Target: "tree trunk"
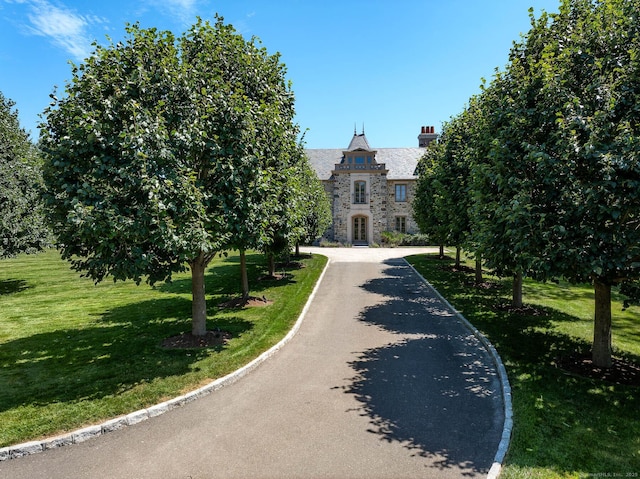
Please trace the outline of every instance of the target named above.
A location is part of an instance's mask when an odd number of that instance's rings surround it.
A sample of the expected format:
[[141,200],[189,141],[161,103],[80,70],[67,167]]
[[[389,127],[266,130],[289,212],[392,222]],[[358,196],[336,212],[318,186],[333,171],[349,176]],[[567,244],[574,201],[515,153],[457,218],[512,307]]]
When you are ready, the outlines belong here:
[[270,252],[267,256],[268,256],[268,274],[271,278],[275,277],[275,268],[276,270],[275,263],[275,257],[274,253]]
[[190,263],[192,278],[192,334],[195,336],[202,336],[206,334],[206,325],[207,313],[205,291],[204,275],[206,267],[206,262],[202,253],[193,261]]
[[444,245],[440,245],[439,250],[439,259],[444,259]]
[[244,249],[241,249],[240,252],[241,277],[242,293],[242,298],[246,300],[249,298],[249,288],[247,268],[246,261],[246,253]]
[[458,246],[456,246],[456,251],[455,266],[456,268],[460,268],[461,264],[461,248]]
[[480,254],[476,254],[475,263],[475,284],[478,285],[482,283],[483,283],[482,259]]
[[611,302],[611,284],[602,281],[597,278],[594,281],[595,303],[594,331],[592,353],[592,361],[595,366],[602,368],[610,368],[612,365],[612,338],[611,329],[612,325]]
[[295,247],[295,255],[296,257],[300,257],[300,246],[299,242],[296,242]]
[[512,305],[513,308],[521,308],[523,305],[523,277],[522,272],[518,272],[514,274],[513,284]]

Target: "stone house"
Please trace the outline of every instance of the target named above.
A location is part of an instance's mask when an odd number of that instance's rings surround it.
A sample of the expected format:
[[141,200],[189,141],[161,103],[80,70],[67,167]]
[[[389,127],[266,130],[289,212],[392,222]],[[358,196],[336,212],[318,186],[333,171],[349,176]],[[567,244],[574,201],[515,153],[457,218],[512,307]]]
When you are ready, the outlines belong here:
[[418,228],[413,219],[411,204],[417,179],[416,170],[419,159],[423,156],[426,146],[437,137],[433,126],[424,126],[418,137],[418,147],[400,148],[371,148],[365,134],[354,134],[347,149],[305,149],[312,167],[323,184],[332,204],[333,224],[324,236],[325,239],[345,244],[366,245],[373,243],[381,244],[381,235],[383,231],[396,231],[404,233],[418,233]]

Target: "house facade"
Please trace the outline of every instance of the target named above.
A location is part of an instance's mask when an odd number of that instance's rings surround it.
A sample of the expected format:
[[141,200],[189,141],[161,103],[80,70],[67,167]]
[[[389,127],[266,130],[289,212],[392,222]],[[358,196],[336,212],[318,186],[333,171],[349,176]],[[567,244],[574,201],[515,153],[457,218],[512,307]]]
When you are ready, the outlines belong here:
[[354,134],[347,149],[307,149],[306,153],[311,165],[322,182],[332,205],[333,224],[324,236],[325,239],[345,244],[366,245],[373,243],[381,243],[383,231],[396,231],[404,233],[417,233],[418,229],[412,217],[411,205],[417,180],[416,171],[418,162],[430,142],[437,138],[433,126],[424,126],[418,137],[418,147],[410,148],[371,148],[365,134]]

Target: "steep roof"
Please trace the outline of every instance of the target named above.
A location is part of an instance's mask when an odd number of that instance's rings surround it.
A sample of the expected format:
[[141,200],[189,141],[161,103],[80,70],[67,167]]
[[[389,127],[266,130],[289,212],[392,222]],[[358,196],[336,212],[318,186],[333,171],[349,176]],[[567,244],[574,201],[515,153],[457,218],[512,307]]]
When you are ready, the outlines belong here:
[[355,151],[357,150],[372,151],[366,138],[365,134],[363,133],[359,135],[355,133],[346,151]]
[[[376,160],[377,163],[385,163],[388,171],[387,178],[391,180],[406,179],[416,179],[415,171],[419,160],[425,153],[425,148],[415,148],[385,148],[377,149]],[[320,180],[329,180],[336,164],[341,163],[344,149],[306,149],[305,151],[312,167]],[[356,135],[352,141],[350,147],[347,151],[352,151],[351,147],[354,143],[354,140],[361,135]],[[371,152],[371,150],[367,142],[367,148],[361,148]],[[362,136],[366,143],[366,138]]]

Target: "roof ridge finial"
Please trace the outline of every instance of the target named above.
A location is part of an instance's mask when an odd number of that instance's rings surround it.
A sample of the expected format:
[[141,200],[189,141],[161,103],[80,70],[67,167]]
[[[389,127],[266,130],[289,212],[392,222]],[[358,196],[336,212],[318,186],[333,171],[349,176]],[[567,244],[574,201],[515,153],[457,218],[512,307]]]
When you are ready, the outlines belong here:
[[364,137],[365,133],[365,125],[363,121],[362,126],[362,134]]
[[358,135],[357,134],[357,125],[355,121],[354,123],[354,136]]

